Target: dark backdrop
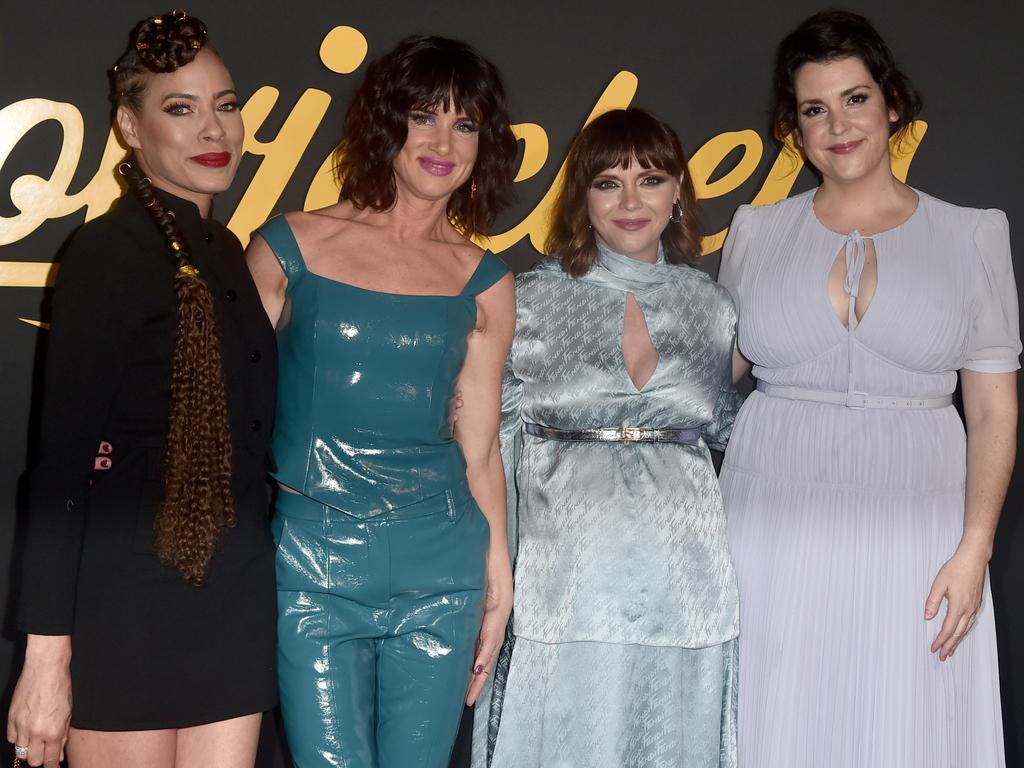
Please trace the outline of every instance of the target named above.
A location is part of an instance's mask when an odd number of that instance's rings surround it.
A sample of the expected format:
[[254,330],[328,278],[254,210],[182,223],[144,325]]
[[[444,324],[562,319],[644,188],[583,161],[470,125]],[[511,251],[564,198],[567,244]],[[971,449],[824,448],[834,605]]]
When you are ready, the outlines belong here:
[[[515,122],[541,125],[550,146],[545,159],[535,138],[527,141],[533,160],[544,158],[535,175],[517,184],[518,204],[499,221],[501,233],[518,225],[545,196],[562,162],[566,146],[617,73],[627,71],[638,79],[633,104],[653,109],[676,127],[691,153],[721,133],[754,130],[764,141],[764,156],[705,202],[707,233],[723,231],[735,207],[756,197],[778,153],[769,141],[765,117],[773,45],[819,4],[802,0],[758,4],[733,0],[679,0],[656,2],[368,2],[252,0],[246,4],[196,0],[187,9],[208,21],[214,42],[232,70],[243,102],[265,85],[279,89],[277,100],[256,132],[258,142],[272,142],[285,125],[295,133],[265,158],[253,153],[244,159],[236,186],[216,202],[215,213],[243,236],[269,212],[303,207],[310,184],[337,137],[344,106],[366,66],[347,74],[329,70],[318,55],[322,40],[336,26],[354,27],[366,39],[371,59],[409,33],[430,32],[467,39],[498,64],[505,74]],[[1010,219],[1015,253],[1024,254],[1024,195],[1016,188],[1022,164],[1020,74],[1024,70],[1018,36],[1024,16],[1017,2],[899,2],[864,0],[847,6],[871,16],[923,93],[928,128],[910,168],[908,182],[952,203],[1005,209]],[[22,135],[13,107],[0,112],[0,389],[0,597],[8,594],[21,500],[21,477],[32,455],[33,383],[46,333],[18,319],[45,320],[47,296],[38,269],[18,264],[50,262],[71,231],[85,219],[84,209],[49,219],[14,238],[29,213],[51,208],[58,197],[52,189],[11,191],[15,180],[29,173],[47,179],[57,166],[63,134],[59,123],[46,120]],[[68,194],[77,193],[96,176],[99,202],[113,182],[110,163],[98,171],[110,128],[104,72],[121,51],[128,28],[141,16],[166,10],[161,5],[113,0],[102,5],[22,0],[5,4],[0,30],[0,109],[31,98],[71,104],[84,120],[84,142]],[[1024,767],[1024,613],[1018,596],[1024,583],[1024,531],[1016,513],[1024,494],[1019,472],[1012,484],[991,568],[999,638],[1008,764]],[[19,664],[18,642],[6,624],[0,644],[0,710],[5,711]],[[537,257],[525,238],[514,245],[502,242],[501,256],[519,270]],[[280,766],[279,745],[270,733],[260,764]],[[742,153],[729,152],[714,178],[726,177]],[[814,180],[805,170],[795,181],[794,192],[809,188]],[[361,60],[351,38],[340,48],[356,61]],[[707,258],[707,269],[717,272],[718,252]],[[246,193],[240,216],[231,219]],[[45,112],[52,104],[30,103]],[[328,56],[336,70],[347,67]],[[254,191],[269,179],[266,193]]]

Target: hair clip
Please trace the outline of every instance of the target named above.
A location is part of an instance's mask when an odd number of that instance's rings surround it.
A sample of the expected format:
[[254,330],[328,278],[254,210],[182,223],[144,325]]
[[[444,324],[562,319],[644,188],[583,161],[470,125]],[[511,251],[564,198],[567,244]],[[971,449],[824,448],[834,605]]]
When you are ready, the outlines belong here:
[[163,23],[163,19],[161,17],[157,16],[152,19],[153,24],[159,25]]
[[198,49],[202,46],[202,42],[197,38],[193,38],[190,42],[190,46],[194,49]]
[[147,50],[151,47],[147,43],[143,42],[137,42],[135,47],[137,51]]
[[196,267],[191,265],[183,265],[176,270],[175,279],[187,277],[198,278],[200,273]]
[[187,11],[178,9],[173,9],[171,13],[172,18],[179,19],[185,19],[188,15]]
[[182,248],[182,244],[176,240],[172,240],[170,243],[171,248],[176,252],[180,251]]

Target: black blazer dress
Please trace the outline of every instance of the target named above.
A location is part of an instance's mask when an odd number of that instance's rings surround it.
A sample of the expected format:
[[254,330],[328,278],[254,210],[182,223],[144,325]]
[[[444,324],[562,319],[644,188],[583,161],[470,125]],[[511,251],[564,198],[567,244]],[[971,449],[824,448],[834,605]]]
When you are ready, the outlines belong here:
[[[223,534],[202,586],[192,586],[153,555],[154,517],[162,496],[172,354],[177,313],[173,284],[175,269],[162,235],[133,194],[122,198],[112,211],[81,227],[69,246],[58,273],[46,359],[39,462],[32,472],[16,624],[25,633],[72,636],[73,726],[92,730],[135,730],[187,727],[265,710],[276,705],[274,547],[269,533],[267,473],[276,394],[276,344],[237,238],[218,222],[202,219],[192,203],[161,193],[194,254],[194,262],[213,293],[220,332],[233,448],[233,480],[238,523]],[[113,444],[112,470],[92,471],[100,439]]]

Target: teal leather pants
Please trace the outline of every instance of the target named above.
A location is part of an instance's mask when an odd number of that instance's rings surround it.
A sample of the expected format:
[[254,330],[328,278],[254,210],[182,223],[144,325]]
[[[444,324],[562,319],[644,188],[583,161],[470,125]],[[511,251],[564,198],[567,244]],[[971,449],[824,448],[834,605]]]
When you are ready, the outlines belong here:
[[448,492],[373,518],[360,519],[303,496],[280,491],[272,528],[277,543],[278,671],[283,719],[295,768],[446,768],[463,708],[481,619],[488,523],[471,497],[458,504]]

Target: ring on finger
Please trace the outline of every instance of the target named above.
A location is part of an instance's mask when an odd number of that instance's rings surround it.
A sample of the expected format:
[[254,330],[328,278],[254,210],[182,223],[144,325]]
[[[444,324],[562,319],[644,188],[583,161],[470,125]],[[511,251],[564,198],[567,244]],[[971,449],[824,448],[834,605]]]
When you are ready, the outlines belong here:
[[29,747],[21,745],[15,744],[14,747],[15,756],[21,759],[27,759],[29,751]]

